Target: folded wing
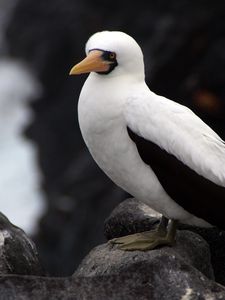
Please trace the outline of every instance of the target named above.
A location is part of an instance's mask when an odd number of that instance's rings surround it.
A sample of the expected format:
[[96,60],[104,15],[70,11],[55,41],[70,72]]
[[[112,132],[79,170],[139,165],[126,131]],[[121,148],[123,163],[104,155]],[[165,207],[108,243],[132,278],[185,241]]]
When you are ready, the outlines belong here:
[[125,115],[129,136],[135,143],[142,160],[152,168],[164,188],[171,198],[188,211],[197,216],[202,218],[211,223],[219,226],[225,228],[224,214],[225,210],[225,145],[218,135],[190,110],[185,107],[167,99],[153,94],[136,97],[134,96],[128,100]]

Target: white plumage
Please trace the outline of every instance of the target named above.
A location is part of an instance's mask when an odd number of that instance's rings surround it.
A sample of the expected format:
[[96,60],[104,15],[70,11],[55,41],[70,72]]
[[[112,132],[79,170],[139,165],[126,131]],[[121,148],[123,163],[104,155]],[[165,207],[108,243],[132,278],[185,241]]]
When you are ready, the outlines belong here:
[[225,186],[225,145],[223,140],[208,126],[188,108],[163,97],[161,97],[147,90],[146,93],[128,100],[126,108],[126,120],[129,126],[137,133],[143,137],[152,141],[165,150],[175,156],[184,163],[199,174],[219,185]]
[[[78,109],[79,123],[83,137],[93,157],[102,170],[119,186],[154,209],[170,219],[176,219],[186,223],[205,226],[209,225],[206,221],[196,217],[184,209],[169,196],[150,166],[143,161],[135,144],[128,135],[127,127],[139,136],[150,141],[174,156],[180,161],[198,174],[220,186],[225,186],[225,146],[220,137],[188,108],[163,97],[154,94],[147,86],[144,79],[144,67],[142,51],[134,39],[124,33],[104,31],[93,35],[86,44],[86,55],[94,51],[116,53],[116,66],[107,74],[103,72],[91,72],[82,89],[79,100]],[[83,73],[76,71],[76,66],[71,70],[71,74]]]

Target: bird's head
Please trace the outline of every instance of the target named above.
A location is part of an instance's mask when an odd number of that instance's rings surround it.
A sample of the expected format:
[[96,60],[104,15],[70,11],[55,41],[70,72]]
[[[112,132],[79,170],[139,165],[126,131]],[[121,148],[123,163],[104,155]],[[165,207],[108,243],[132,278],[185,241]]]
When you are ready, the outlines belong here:
[[144,77],[144,70],[143,55],[140,47],[134,39],[128,35],[122,32],[116,31],[104,31],[96,33],[90,37],[86,45],[86,58],[72,68],[69,75],[75,75],[85,73],[94,72],[100,75],[123,75],[132,74]]

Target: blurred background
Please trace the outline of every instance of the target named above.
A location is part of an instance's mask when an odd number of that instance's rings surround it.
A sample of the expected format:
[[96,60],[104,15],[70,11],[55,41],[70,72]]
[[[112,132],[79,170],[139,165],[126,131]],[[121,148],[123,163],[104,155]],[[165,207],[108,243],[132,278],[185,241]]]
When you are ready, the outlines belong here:
[[114,207],[126,197],[125,193],[115,186],[96,166],[86,148],[80,134],[77,118],[77,100],[86,76],[69,77],[68,73],[73,64],[84,57],[84,44],[92,33],[102,30],[121,30],[133,36],[142,47],[145,57],[147,83],[153,91],[186,105],[192,109],[218,133],[225,139],[225,1],[151,0],[143,2],[86,0],[0,0],[0,210],[16,225],[24,229],[35,241],[43,264],[50,275],[63,276],[72,274],[82,258],[96,245],[104,241],[103,232],[104,219],[108,216]]

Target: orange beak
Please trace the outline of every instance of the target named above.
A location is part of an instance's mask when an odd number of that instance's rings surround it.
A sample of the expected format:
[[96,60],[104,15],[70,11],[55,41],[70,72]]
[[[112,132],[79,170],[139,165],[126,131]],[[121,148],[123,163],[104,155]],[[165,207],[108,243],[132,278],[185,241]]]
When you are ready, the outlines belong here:
[[92,72],[107,72],[109,68],[110,62],[104,61],[102,58],[102,54],[103,52],[99,50],[93,50],[88,54],[86,58],[79,63],[74,66],[73,67],[70,71],[69,75],[75,75]]

